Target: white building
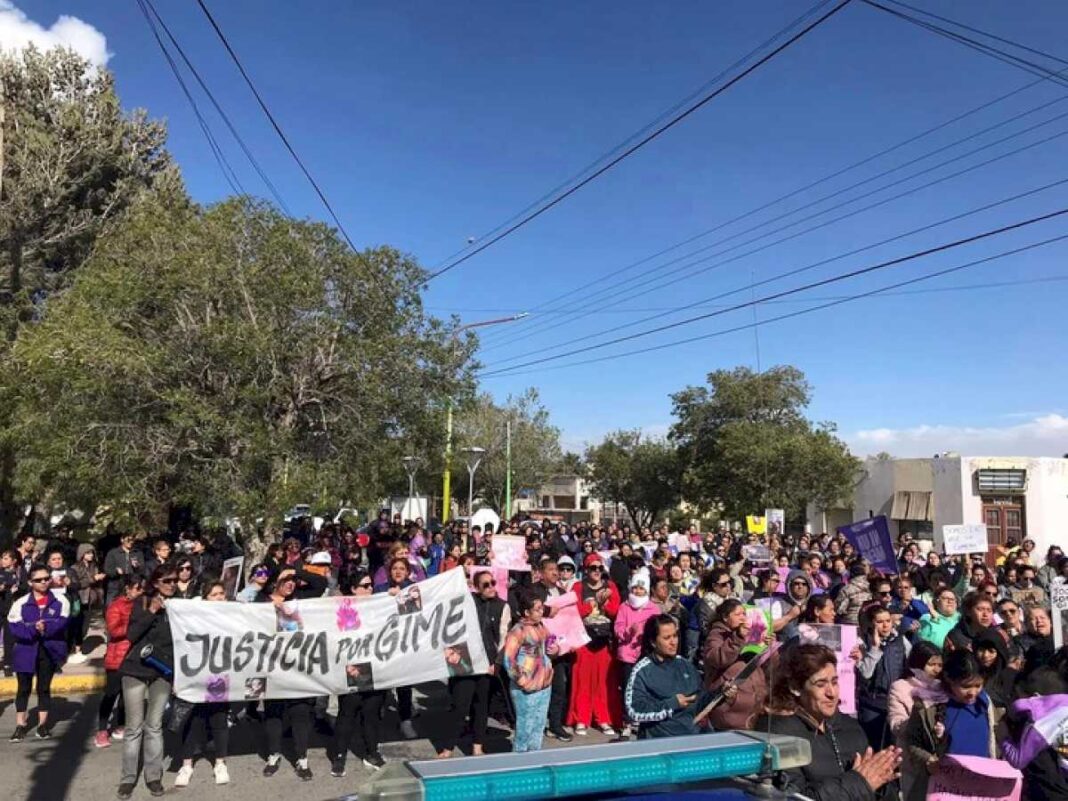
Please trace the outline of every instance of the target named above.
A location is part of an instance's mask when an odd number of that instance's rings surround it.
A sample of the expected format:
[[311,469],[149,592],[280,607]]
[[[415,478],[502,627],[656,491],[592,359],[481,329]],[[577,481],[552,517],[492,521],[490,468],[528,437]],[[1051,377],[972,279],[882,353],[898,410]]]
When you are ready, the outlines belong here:
[[867,458],[851,500],[833,509],[808,508],[808,520],[814,532],[829,531],[853,521],[886,514],[895,541],[900,532],[909,531],[919,538],[931,539],[937,549],[942,547],[942,526],[949,524],[985,524],[990,545],[1028,538],[1036,541],[1036,555],[1042,559],[1049,544],[1065,545],[1068,522],[1068,459],[1054,458],[962,456],[948,453],[940,457],[908,459]]

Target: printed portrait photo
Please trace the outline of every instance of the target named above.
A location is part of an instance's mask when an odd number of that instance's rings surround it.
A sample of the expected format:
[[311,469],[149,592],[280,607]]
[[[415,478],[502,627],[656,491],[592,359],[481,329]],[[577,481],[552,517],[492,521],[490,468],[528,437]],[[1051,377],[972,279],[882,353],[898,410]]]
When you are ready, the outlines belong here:
[[373,690],[374,686],[372,665],[366,662],[346,665],[346,682],[350,692],[364,692]]
[[245,689],[244,698],[247,700],[259,700],[264,698],[266,693],[266,685],[267,681],[266,677],[251,677],[245,680]]
[[405,615],[420,611],[422,607],[421,591],[416,584],[402,589],[395,597],[399,615]]
[[468,647],[466,643],[459,643],[455,645],[448,646],[443,650],[448,671],[450,677],[468,676],[473,674],[473,662]]
[[279,632],[286,632],[299,631],[303,630],[303,621],[300,612],[299,607],[296,602],[289,601],[283,603],[275,608],[276,616],[276,630]]

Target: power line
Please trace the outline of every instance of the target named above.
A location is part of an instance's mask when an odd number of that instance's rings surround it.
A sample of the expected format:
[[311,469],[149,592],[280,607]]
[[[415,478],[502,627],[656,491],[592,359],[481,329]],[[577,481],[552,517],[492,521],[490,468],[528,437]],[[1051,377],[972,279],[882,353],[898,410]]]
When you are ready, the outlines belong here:
[[235,195],[247,195],[236,174],[214,136],[207,122],[202,114],[179,69],[166,47],[152,18],[145,5],[145,0],[137,0],[138,5],[159,48],[178,83],[209,145],[211,151],[225,179]]
[[[843,1],[795,34],[737,75],[648,134],[561,194],[520,219],[481,245],[430,274],[429,281],[446,273],[523,227],[571,196],[656,138],[682,121],[756,70],[844,8],[851,0]],[[204,0],[196,0],[202,4]]]
[[1068,207],[1059,210],[1013,223],[885,261],[766,296],[757,300],[736,304],[726,309],[702,314],[603,342],[578,348],[559,354],[543,357],[506,368],[490,371],[482,375],[490,375],[509,370],[532,366],[652,335],[734,311],[747,308],[755,303],[765,302],[892,267],[927,256],[947,251],[1049,220],[1068,214]]
[[220,104],[190,60],[177,40],[161,17],[151,0],[142,0],[145,4],[205,94],[208,98],[238,144],[249,162],[277,203],[287,216],[293,216],[274,184],[262,168]]
[[[970,45],[975,44],[980,52],[1028,72],[1039,75],[1038,79],[980,105],[890,147],[791,192],[648,256],[631,263],[620,269],[607,272],[596,279],[573,289],[566,291],[531,309],[537,311],[556,302],[658,258],[719,230],[756,214],[768,208],[901,148],[1001,102],[1042,82],[1052,80],[1063,83],[1062,72],[1055,73],[1048,69],[970,40],[961,42]],[[959,144],[1052,104],[1045,104],[955,143]],[[514,342],[530,337],[521,332],[507,336],[498,345]],[[658,271],[672,264],[708,249],[709,245],[652,270]],[[905,167],[947,148],[942,148],[907,162]],[[998,39],[1032,52],[1040,52],[1006,39]],[[1043,54],[1054,60],[1068,63],[1054,56]],[[874,178],[880,177],[895,170],[888,170]],[[814,204],[795,209],[793,213]],[[624,283],[630,283],[634,280],[633,276]],[[821,199],[826,200],[838,192]],[[639,276],[650,271],[643,271]]]
[[766,319],[757,323],[748,323],[688,338],[639,349],[532,370],[502,371],[479,375],[480,379],[496,377],[512,377],[533,373],[542,373],[547,370],[558,370],[604,362],[635,355],[639,355],[710,339],[746,330],[756,325],[765,325],[798,317],[860,299],[887,294],[894,294],[892,290],[940,277],[973,267],[1068,239],[1066,234],[945,269],[846,297],[805,309]]
[[265,102],[233,48],[203,0],[197,0],[198,5],[206,17],[245,81],[259,105],[287,150],[315,191],[320,200],[330,215],[337,228],[351,249],[357,251],[356,246],[317,182],[312,176]]

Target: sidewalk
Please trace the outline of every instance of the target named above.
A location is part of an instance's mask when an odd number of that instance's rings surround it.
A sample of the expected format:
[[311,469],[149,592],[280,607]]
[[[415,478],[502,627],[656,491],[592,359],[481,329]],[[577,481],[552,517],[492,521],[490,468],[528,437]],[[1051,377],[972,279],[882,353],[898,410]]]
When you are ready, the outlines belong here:
[[[85,653],[90,657],[87,662],[77,665],[67,664],[55,675],[51,687],[52,694],[60,696],[90,694],[103,690],[105,682],[105,674],[103,663],[106,647],[106,641],[103,628],[93,625],[85,637]],[[16,676],[6,677],[0,676],[0,699],[14,698],[17,690],[17,680]]]

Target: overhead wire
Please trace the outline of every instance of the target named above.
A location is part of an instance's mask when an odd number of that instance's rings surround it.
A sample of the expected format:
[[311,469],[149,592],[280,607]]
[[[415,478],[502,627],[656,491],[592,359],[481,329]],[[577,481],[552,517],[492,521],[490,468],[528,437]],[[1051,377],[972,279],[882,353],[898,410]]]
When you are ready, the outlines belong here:
[[537,365],[663,332],[749,307],[755,303],[762,303],[882,270],[938,253],[945,252],[970,244],[1018,230],[1068,214],[1068,207],[1018,221],[955,240],[930,247],[902,256],[777,292],[755,300],[736,304],[728,308],[698,315],[606,341],[570,350],[559,354],[542,357],[509,367],[486,371],[481,375],[491,375],[510,370]]
[[[741,72],[649,133],[563,192],[524,216],[474,249],[431,273],[428,280],[432,280],[452,270],[536,219],[574,194],[658,137],[678,124],[752,73],[847,6],[852,0],[842,1]],[[202,4],[203,0],[196,0]]]

